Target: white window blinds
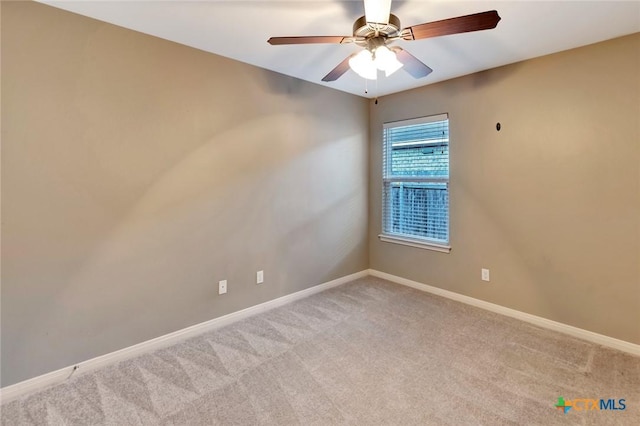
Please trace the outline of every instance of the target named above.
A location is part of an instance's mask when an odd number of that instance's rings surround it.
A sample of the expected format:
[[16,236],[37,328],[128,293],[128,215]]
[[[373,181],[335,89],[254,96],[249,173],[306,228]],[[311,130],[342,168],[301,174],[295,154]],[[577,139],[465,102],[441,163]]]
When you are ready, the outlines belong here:
[[448,114],[433,116],[384,124],[383,137],[383,235],[395,236],[421,240],[438,244],[449,244],[449,137]]

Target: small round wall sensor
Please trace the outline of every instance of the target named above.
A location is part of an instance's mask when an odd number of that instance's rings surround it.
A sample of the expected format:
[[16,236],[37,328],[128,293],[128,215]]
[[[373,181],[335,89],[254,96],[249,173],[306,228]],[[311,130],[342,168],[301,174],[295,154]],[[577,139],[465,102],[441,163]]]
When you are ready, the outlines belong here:
[[498,122],[496,125],[496,130],[499,131],[501,130],[501,124]]

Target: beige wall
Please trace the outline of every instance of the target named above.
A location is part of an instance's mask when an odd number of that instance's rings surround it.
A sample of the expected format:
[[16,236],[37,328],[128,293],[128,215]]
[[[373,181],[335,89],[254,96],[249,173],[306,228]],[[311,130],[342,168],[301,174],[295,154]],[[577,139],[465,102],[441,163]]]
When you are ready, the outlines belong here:
[[[640,33],[635,35],[516,64],[381,98],[378,105],[370,104],[370,264],[372,268],[638,344],[640,339]],[[450,194],[451,254],[443,254],[379,241],[381,193],[381,123],[444,112],[450,113],[451,190]],[[491,268],[491,283],[480,281],[480,268]],[[496,132],[495,123],[502,123],[502,131]]]
[[[367,268],[367,167],[368,113],[366,100],[39,4],[2,2],[2,387],[47,372]],[[217,280],[229,279],[229,294],[217,296]],[[255,285],[255,272],[264,268],[266,283]]]

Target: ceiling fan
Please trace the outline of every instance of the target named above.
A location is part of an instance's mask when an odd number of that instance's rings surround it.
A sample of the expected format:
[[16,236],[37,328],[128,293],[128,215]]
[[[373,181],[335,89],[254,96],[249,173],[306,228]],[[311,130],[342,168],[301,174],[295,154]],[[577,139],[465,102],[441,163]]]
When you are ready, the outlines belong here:
[[365,48],[359,52],[350,55],[325,76],[322,81],[329,82],[337,80],[350,68],[363,78],[375,80],[379,70],[384,71],[387,77],[402,67],[414,78],[422,78],[431,73],[432,69],[408,52],[399,46],[387,47],[396,40],[417,40],[461,33],[492,29],[496,27],[501,18],[494,10],[411,26],[402,29],[399,18],[390,13],[391,0],[364,0],[365,15],[357,19],[353,25],[353,36],[307,36],[271,37],[267,42],[272,45],[313,44],[324,43],[340,44],[352,43]]

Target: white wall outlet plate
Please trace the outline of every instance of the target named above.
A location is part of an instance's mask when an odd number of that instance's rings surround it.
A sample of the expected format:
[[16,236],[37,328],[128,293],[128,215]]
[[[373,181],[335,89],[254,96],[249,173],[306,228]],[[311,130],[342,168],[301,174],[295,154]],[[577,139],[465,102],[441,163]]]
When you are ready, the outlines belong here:
[[221,295],[227,293],[227,280],[223,280],[219,281],[219,294]]
[[260,271],[257,271],[256,278],[256,283],[259,284],[263,283],[264,281],[264,273],[261,269]]
[[489,269],[482,269],[481,272],[481,279],[484,281],[490,281],[490,273]]

